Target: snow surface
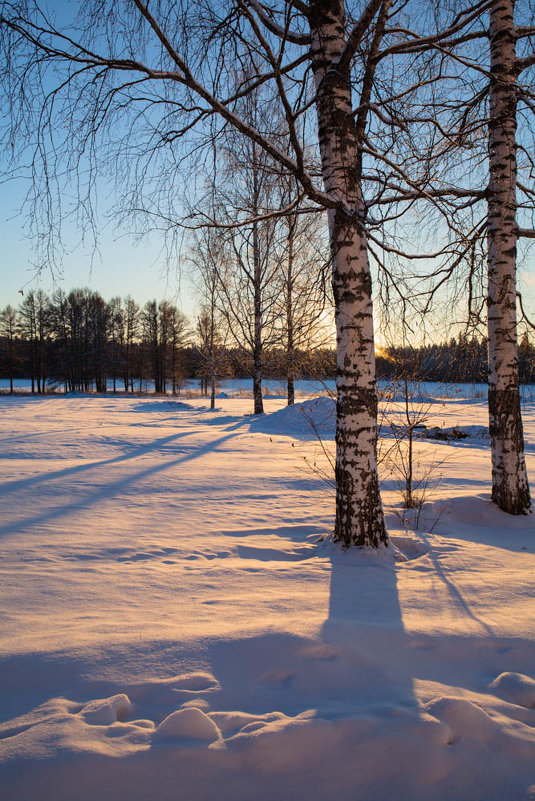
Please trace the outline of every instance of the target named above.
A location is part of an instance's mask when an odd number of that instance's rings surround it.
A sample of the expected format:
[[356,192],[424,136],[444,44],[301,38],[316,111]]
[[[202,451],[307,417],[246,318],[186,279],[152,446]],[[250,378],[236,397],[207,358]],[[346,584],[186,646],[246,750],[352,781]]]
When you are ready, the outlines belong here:
[[[426,458],[431,447],[439,473],[414,531],[415,516],[402,512],[396,476],[383,472],[384,498],[393,547],[377,552],[341,549],[326,538],[333,524],[333,499],[324,471],[316,430],[332,448],[333,404],[325,398],[286,410],[283,401],[267,399],[267,416],[252,419],[250,399],[221,398],[214,413],[199,399],[177,402],[146,397],[0,397],[1,476],[0,565],[0,797],[9,801],[272,801],[505,801],[535,798],[535,517],[510,518],[489,501],[489,447],[487,438],[415,443],[416,454]],[[455,398],[432,404],[426,425],[486,427],[484,400]],[[535,475],[535,405],[524,405],[528,468]]]

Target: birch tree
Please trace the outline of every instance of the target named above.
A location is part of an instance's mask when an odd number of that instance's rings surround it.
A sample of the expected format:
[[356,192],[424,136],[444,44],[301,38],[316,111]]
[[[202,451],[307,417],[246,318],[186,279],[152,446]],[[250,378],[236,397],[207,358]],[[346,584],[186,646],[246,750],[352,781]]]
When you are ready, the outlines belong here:
[[[226,188],[223,196],[219,195],[218,206],[226,206],[223,217],[219,216],[219,226],[227,227],[224,271],[220,269],[217,287],[219,298],[219,310],[226,320],[226,327],[239,350],[244,354],[243,367],[250,361],[253,386],[253,414],[264,413],[262,384],[264,373],[264,349],[271,344],[276,314],[274,288],[277,263],[274,257],[276,228],[274,220],[262,219],[274,187],[264,152],[253,141],[232,136],[225,153],[226,161],[224,172]],[[248,119],[258,121],[258,97],[249,98],[248,111],[244,116]]]
[[226,373],[225,334],[224,317],[218,308],[219,284],[225,256],[221,231],[206,228],[196,232],[192,239],[190,258],[195,279],[201,299],[201,306],[196,325],[197,342],[196,347],[202,361],[200,370],[201,384],[201,393],[210,386],[210,408],[215,409],[216,381]]
[[[466,158],[463,204],[452,194],[450,209],[457,233],[464,228],[475,252],[486,241],[486,276],[479,274],[485,287],[479,294],[474,288],[479,258],[467,260],[469,313],[480,324],[486,306],[489,364],[488,395],[492,466],[492,500],[503,510],[512,514],[524,514],[530,509],[530,495],[525,462],[519,386],[517,310],[517,248],[520,238],[535,238],[533,219],[535,208],[533,114],[535,110],[532,69],[535,65],[535,25],[515,25],[515,6],[532,22],[530,3],[511,0],[491,0],[479,9],[471,34],[442,42],[437,59],[457,68],[456,98],[436,103],[435,111],[442,120],[440,141],[443,155],[448,154],[446,174],[458,188],[460,158]],[[518,153],[521,157],[521,180],[518,180]],[[466,224],[457,224],[464,214]],[[523,124],[519,132],[519,114]]]
[[[278,225],[277,250],[276,306],[282,346],[286,354],[285,365],[288,406],[295,403],[295,380],[300,371],[299,353],[326,346],[330,337],[329,329],[331,305],[327,300],[329,257],[327,249],[324,215],[300,215],[298,207],[294,212],[287,215]],[[281,176],[279,181],[280,203],[283,208],[299,195],[294,180],[290,177]]]
[[[489,345],[489,425],[492,455],[492,499],[504,511],[514,514],[525,513],[530,507],[530,494],[525,462],[519,388],[517,322],[516,316],[517,300],[516,263],[518,237],[520,233],[535,237],[535,231],[520,231],[517,219],[517,136],[517,119],[518,77],[524,68],[535,63],[535,56],[522,62],[516,55],[517,30],[514,21],[515,0],[493,0],[490,8],[489,31],[490,53],[489,112],[489,170],[487,231],[488,245],[488,323]],[[535,27],[532,32],[535,42]]]

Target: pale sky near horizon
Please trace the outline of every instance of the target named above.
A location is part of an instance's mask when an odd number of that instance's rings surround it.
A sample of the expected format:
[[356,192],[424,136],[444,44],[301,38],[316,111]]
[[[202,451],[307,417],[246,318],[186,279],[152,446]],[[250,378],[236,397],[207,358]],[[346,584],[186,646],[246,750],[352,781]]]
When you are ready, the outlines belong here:
[[180,271],[178,263],[168,264],[164,253],[160,253],[161,241],[155,236],[138,243],[126,232],[113,231],[111,225],[104,225],[99,254],[92,256],[90,249],[78,248],[64,258],[60,270],[55,272],[45,267],[37,278],[35,268],[35,252],[32,241],[28,237],[25,216],[19,211],[23,200],[23,182],[19,181],[0,184],[0,241],[2,245],[2,256],[0,264],[0,309],[9,304],[17,306],[22,298],[18,290],[42,289],[48,293],[60,287],[67,292],[74,288],[87,287],[99,292],[107,301],[112,297],[131,295],[140,305],[153,298],[171,300],[188,315],[194,314],[196,305],[194,289],[184,270]]
[[[55,273],[45,267],[37,278],[35,270],[35,253],[32,241],[28,238],[25,217],[19,211],[23,200],[23,182],[19,181],[0,184],[0,241],[2,245],[2,258],[0,262],[0,310],[9,304],[17,307],[23,298],[18,290],[27,291],[40,288],[49,293],[60,287],[67,293],[74,288],[88,287],[100,293],[107,302],[113,297],[130,295],[141,305],[150,300],[167,298],[191,318],[197,313],[198,304],[195,289],[182,260],[182,270],[177,262],[169,264],[163,251],[161,238],[156,235],[138,242],[127,231],[114,231],[112,224],[104,219],[100,245],[100,253],[92,256],[89,249],[78,248],[64,258],[60,270]],[[519,287],[523,294],[525,311],[535,319],[535,247],[519,260]],[[448,339],[448,332],[444,330],[437,336]]]

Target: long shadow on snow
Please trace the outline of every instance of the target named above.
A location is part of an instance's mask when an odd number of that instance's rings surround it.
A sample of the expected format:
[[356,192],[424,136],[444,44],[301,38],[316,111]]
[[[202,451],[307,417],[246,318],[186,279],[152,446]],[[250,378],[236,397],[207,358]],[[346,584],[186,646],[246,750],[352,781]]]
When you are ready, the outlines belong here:
[[[391,658],[392,651],[410,651],[403,625],[397,589],[395,564],[387,553],[373,554],[366,551],[334,549],[321,545],[294,549],[286,556],[279,554],[279,561],[295,560],[296,580],[302,559],[327,558],[331,563],[330,586],[327,617],[317,638],[310,638],[287,633],[262,634],[237,640],[216,641],[211,645],[209,661],[214,675],[221,685],[221,691],[210,698],[211,708],[232,709],[261,714],[276,710],[292,716],[314,708],[316,716],[331,719],[378,713],[390,708],[416,712],[417,704],[413,691],[411,668],[400,673]],[[239,546],[239,553],[246,558],[252,558],[246,546]],[[302,541],[300,527],[296,527],[291,540]],[[264,558],[277,559],[275,551],[271,548]]]
[[[286,633],[276,633],[223,641],[214,641],[210,647],[208,661],[222,689],[210,695],[210,708],[263,714],[276,710],[292,716],[313,708],[316,716],[329,719],[366,716],[395,719],[401,715],[420,716],[420,709],[414,693],[414,680],[418,679],[456,686],[480,693],[488,692],[488,683],[505,670],[532,674],[535,644],[518,638],[496,637],[490,627],[477,617],[467,600],[436,558],[431,559],[439,579],[445,583],[458,615],[460,626],[467,619],[480,625],[480,633],[473,635],[411,635],[404,628],[397,587],[396,572],[403,569],[386,558],[363,551],[338,551],[330,554],[331,570],[328,616],[317,639]],[[486,675],[479,666],[486,666]],[[322,556],[321,545],[317,555]]]
[[90,470],[107,466],[134,459],[157,450],[168,444],[191,434],[191,431],[186,431],[164,437],[139,446],[134,447],[126,453],[107,459],[70,467],[25,479],[20,479],[0,485],[0,498],[12,492],[53,480],[75,475]]
[[[117,493],[136,483],[150,476],[200,457],[218,449],[216,448],[236,435],[231,433],[195,449],[190,453],[131,474],[114,482],[106,483],[95,492],[84,498],[80,498],[69,504],[65,504],[30,517],[0,526],[0,535],[15,533],[30,526],[39,525],[82,510],[108,499]],[[111,464],[133,458],[133,454],[128,454],[113,459],[68,469],[58,472],[62,476],[67,475],[91,468],[107,466]],[[164,438],[161,442],[177,439],[186,434],[178,434],[171,437]],[[153,447],[142,448],[137,455],[141,454],[154,449]],[[14,484],[20,484],[27,487],[26,480],[19,482],[12,482],[8,489]],[[49,474],[49,478],[59,476],[56,474]],[[27,479],[31,483],[33,479]]]
[[396,566],[391,555],[383,551],[374,554],[367,549],[347,549],[337,548],[330,553],[331,573],[328,617],[322,628],[322,639],[333,649],[319,650],[318,659],[330,659],[330,679],[338,684],[337,704],[333,711],[346,717],[353,707],[360,716],[367,708],[373,714],[374,710],[389,708],[417,709],[417,703],[413,692],[412,671],[401,672],[391,664],[391,653],[407,651],[407,636],[404,628],[397,586]]

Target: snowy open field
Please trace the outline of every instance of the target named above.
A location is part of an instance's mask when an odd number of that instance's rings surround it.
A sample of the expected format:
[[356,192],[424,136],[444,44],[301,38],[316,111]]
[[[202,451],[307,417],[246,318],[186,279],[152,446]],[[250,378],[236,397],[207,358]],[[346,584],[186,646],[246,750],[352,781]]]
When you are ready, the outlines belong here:
[[[268,399],[266,417],[252,421],[250,399],[220,399],[217,412],[209,412],[200,398],[178,403],[149,397],[0,397],[1,476],[0,567],[0,792],[1,801],[359,801],[518,801],[535,797],[535,518],[510,518],[489,504],[489,439],[475,433],[487,424],[484,400],[460,398],[431,404],[429,425],[463,425],[474,435],[457,443],[421,442],[441,464],[417,533],[406,527],[398,514],[400,499],[392,476],[385,476],[384,497],[394,549],[376,554],[342,550],[319,538],[332,530],[333,506],[329,487],[303,461],[316,459],[319,445],[299,409],[283,410],[284,401]],[[528,471],[535,478],[535,404],[524,404]],[[329,438],[332,425],[326,400],[317,406],[319,428]]]

